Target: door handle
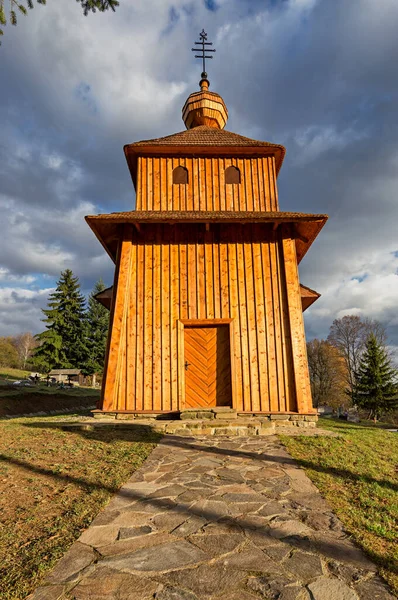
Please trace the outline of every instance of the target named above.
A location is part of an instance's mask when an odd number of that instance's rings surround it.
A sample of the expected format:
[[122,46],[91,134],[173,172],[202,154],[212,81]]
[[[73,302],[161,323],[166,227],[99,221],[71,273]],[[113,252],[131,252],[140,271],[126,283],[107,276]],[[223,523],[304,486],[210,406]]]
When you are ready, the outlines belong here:
[[184,364],[186,372],[188,370],[188,366],[189,366],[192,364],[187,362],[189,361],[185,361],[185,366]]

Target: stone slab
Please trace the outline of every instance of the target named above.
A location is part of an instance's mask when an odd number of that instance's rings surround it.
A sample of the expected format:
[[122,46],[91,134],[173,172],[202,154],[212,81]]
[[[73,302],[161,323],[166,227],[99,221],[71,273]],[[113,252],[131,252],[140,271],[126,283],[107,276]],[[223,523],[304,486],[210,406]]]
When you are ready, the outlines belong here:
[[206,560],[207,555],[201,550],[185,540],[177,540],[170,543],[156,546],[156,552],[151,548],[144,548],[136,551],[136,552],[118,557],[113,557],[104,559],[103,563],[109,567],[120,571],[133,573],[138,571],[145,572],[159,572],[166,571],[194,564]]
[[310,592],[312,600],[358,600],[357,594],[343,582],[337,579],[333,579],[323,576],[308,585],[308,589]]

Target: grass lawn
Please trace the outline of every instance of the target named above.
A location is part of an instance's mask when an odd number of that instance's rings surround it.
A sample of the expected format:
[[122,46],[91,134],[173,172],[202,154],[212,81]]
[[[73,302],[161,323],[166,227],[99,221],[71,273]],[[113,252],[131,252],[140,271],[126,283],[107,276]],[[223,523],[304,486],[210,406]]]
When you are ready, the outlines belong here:
[[56,387],[47,387],[45,383],[41,383],[30,387],[21,387],[10,384],[0,383],[0,418],[7,416],[17,416],[42,412],[56,411],[61,412],[67,409],[78,409],[76,408],[88,409],[95,406],[97,401],[100,396],[100,390],[91,388],[79,387],[64,389],[60,389]]
[[72,432],[46,427],[44,423],[60,417],[40,418],[44,424],[38,425],[39,418],[23,418],[0,421],[0,599],[5,600],[20,600],[26,597],[39,583],[55,563],[79,536],[115,492],[143,462],[160,437],[154,434],[143,437],[133,431],[112,429],[96,431]]
[[12,368],[0,367],[0,380],[6,380],[4,379],[13,380],[25,379],[30,376],[30,371],[23,370],[17,369]]
[[356,424],[333,420],[320,419],[319,427],[337,432],[340,437],[280,437],[291,454],[306,471],[343,523],[346,529],[374,562],[379,565],[381,574],[398,594],[398,434],[385,431],[382,427],[372,426],[368,423]]

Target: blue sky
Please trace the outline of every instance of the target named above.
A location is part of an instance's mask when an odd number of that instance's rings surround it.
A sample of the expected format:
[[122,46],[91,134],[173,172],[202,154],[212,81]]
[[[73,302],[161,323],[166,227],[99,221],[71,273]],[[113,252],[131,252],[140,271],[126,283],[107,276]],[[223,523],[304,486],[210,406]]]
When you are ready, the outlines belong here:
[[212,89],[222,95],[229,109],[229,131],[286,145],[287,156],[279,178],[280,209],[329,214],[330,219],[300,267],[301,281],[323,295],[306,314],[307,337],[325,337],[333,320],[350,313],[378,319],[385,323],[392,345],[398,348],[398,121],[397,117],[398,3],[394,0],[173,0],[123,0],[115,13],[82,16],[80,5],[72,0],[50,0],[46,6],[37,5],[15,28],[7,25],[0,53],[0,208],[3,227],[0,242],[0,335],[10,335],[29,330],[36,334],[41,328],[41,310],[62,269],[71,268],[80,279],[87,294],[100,276],[111,285],[114,267],[84,221],[84,214],[134,209],[134,192],[123,154],[123,144],[182,131],[181,109],[188,94],[197,89],[202,65],[192,57],[191,47],[204,27],[217,51],[207,68]]

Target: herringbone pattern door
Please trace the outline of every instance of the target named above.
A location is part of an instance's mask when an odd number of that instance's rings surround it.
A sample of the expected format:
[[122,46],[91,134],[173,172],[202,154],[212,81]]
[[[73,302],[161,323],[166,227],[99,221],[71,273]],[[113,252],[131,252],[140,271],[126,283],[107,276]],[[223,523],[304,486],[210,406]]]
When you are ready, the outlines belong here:
[[232,406],[230,350],[229,327],[225,325],[202,327],[186,326],[184,339],[185,353],[185,408],[223,406]]

